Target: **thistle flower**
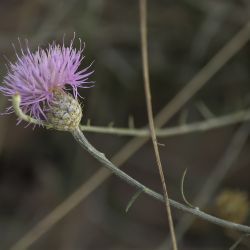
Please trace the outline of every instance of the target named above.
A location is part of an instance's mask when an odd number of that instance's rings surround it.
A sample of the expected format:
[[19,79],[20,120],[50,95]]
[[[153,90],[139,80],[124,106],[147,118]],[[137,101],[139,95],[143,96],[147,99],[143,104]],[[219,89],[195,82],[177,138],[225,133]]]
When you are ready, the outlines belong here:
[[[69,47],[65,47],[64,42],[62,46],[54,43],[50,44],[47,49],[38,48],[36,52],[32,53],[27,45],[25,51],[21,48],[21,55],[16,54],[18,60],[14,63],[9,63],[8,72],[3,81],[4,85],[0,87],[0,91],[6,96],[11,97],[18,93],[21,97],[21,101],[20,106],[23,112],[38,120],[60,124],[63,122],[58,119],[66,119],[68,117],[65,113],[78,115],[79,123],[81,118],[80,106],[76,99],[79,95],[78,88],[88,88],[92,82],[87,79],[94,71],[89,71],[89,67],[79,70],[78,69],[84,57],[82,54],[83,50],[80,45],[80,50],[73,48],[74,38],[71,42]],[[7,109],[8,113],[14,112],[12,106]],[[72,121],[66,121],[66,126],[71,125]],[[73,92],[73,96],[67,92],[70,88]],[[68,100],[68,105],[62,102]],[[76,112],[72,109],[79,109]],[[63,96],[67,94],[67,98]],[[58,109],[62,109],[59,113]]]

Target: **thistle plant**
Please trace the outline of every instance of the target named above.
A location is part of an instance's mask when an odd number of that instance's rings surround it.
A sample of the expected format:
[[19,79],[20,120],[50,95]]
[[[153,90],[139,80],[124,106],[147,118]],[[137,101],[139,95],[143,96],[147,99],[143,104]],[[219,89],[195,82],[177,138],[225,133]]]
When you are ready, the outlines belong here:
[[[112,162],[107,159],[105,155],[90,144],[84,135],[80,128],[80,124],[82,116],[82,106],[77,99],[81,97],[79,91],[80,88],[90,88],[94,83],[88,79],[92,75],[93,71],[89,66],[83,69],[79,69],[84,58],[83,53],[83,49],[81,46],[78,50],[73,47],[74,41],[73,39],[68,47],[64,44],[61,46],[55,43],[50,44],[47,49],[38,48],[36,52],[31,52],[27,44],[25,49],[21,49],[20,56],[16,52],[17,59],[15,63],[9,63],[8,72],[3,81],[3,86],[0,86],[0,90],[5,96],[9,97],[10,105],[6,110],[6,114],[15,112],[18,118],[18,122],[25,121],[29,124],[38,125],[57,130],[70,132],[78,143],[94,157],[106,167],[123,180],[136,188],[139,193],[145,193],[154,198],[164,203],[164,196],[156,192],[145,186],[115,166]],[[169,199],[171,205],[183,211],[191,213],[201,218],[224,227],[238,230],[243,232],[250,233],[250,227],[234,223],[214,217],[201,211],[197,207],[193,208]]]
[[[89,70],[90,66],[79,71],[78,69],[84,57],[82,55],[83,50],[80,45],[80,50],[73,48],[73,39],[69,47],[61,46],[54,43],[49,45],[48,49],[44,49],[38,48],[36,52],[32,53],[27,44],[25,51],[21,48],[21,56],[16,53],[17,61],[9,64],[9,71],[3,81],[5,85],[0,87],[0,90],[5,96],[12,97],[16,95],[20,95],[20,107],[24,113],[37,120],[38,124],[50,126],[58,130],[70,131],[75,129],[79,124],[82,116],[81,112],[81,108],[76,98],[79,97],[78,88],[84,88],[89,87],[91,83],[87,78],[94,72]],[[7,112],[14,111],[13,106],[7,107]],[[67,92],[70,87],[74,95]]]

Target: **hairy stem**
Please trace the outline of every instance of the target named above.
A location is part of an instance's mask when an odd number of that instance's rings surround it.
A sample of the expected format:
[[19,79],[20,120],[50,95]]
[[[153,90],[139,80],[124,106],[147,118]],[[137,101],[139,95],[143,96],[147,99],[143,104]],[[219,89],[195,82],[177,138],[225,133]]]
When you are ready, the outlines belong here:
[[[104,154],[100,152],[91,145],[83,134],[79,128],[72,132],[72,134],[78,143],[95,158],[116,175],[129,184],[140,190],[146,194],[164,203],[164,197],[160,194],[145,186],[141,183],[130,176],[118,168],[111,162],[106,158]],[[187,212],[196,216],[202,219],[218,225],[222,227],[240,231],[246,233],[250,233],[250,227],[248,226],[235,223],[221,219],[203,212],[196,208],[191,208],[184,205],[169,198],[170,205],[182,211]]]

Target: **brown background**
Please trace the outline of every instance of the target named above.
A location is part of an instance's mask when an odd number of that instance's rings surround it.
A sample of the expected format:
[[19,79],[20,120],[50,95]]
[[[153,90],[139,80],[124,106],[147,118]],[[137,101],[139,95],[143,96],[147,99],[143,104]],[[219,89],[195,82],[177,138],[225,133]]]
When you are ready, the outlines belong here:
[[[38,45],[44,46],[55,39],[60,44],[65,33],[67,42],[72,38],[74,31],[86,43],[85,58],[82,68],[94,60],[94,74],[91,78],[96,82],[94,88],[81,90],[81,94],[84,98],[84,117],[82,123],[86,123],[87,119],[91,119],[92,124],[105,126],[112,122],[117,126],[127,127],[128,117],[133,115],[136,127],[145,126],[147,119],[142,74],[138,9],[138,0],[119,1],[115,0],[53,0],[0,0],[0,71],[2,79],[6,73],[4,56],[15,61],[15,54],[11,43],[18,45],[18,37],[22,39],[28,38],[31,47],[34,51]],[[68,133],[50,131],[40,128],[24,128],[24,124],[16,126],[15,115],[0,116],[0,249],[7,249],[55,207],[95,173],[101,165],[80,148]],[[206,64],[213,55],[239,31],[249,18],[250,2],[246,0],[230,1],[210,1],[187,0],[177,1],[149,0],[148,13],[150,73],[151,78],[153,107],[155,114]],[[61,221],[32,245],[30,249],[66,250],[127,249],[158,249],[167,237],[168,233],[167,221],[163,204],[143,195],[134,204],[127,215],[124,210],[135,190],[115,177],[111,177]],[[170,196],[181,201],[180,184],[183,171],[188,167],[188,172],[185,183],[185,192],[190,201],[194,200],[225,151],[239,124],[200,133],[196,133],[159,139],[167,146],[160,148]],[[248,43],[204,86],[166,126],[176,126],[186,111],[188,123],[204,119],[197,109],[197,103],[203,101],[216,117],[249,107],[250,76],[250,48]],[[228,249],[239,235],[229,235],[224,229],[198,220],[185,234],[180,242],[180,249]],[[123,167],[125,171],[152,188],[161,191],[160,181],[156,168],[152,146],[150,141],[129,159]],[[206,203],[206,209],[216,214],[214,207],[214,199],[218,193],[228,188],[249,193],[249,167],[250,159],[248,142],[230,170],[219,184],[219,188]],[[86,134],[92,143],[109,157],[115,154],[130,138],[113,135],[93,134]],[[184,214],[173,208],[174,221],[177,223]],[[1,112],[6,106],[6,99],[0,96]],[[242,223],[249,224],[247,217]],[[241,249],[248,249],[243,245]]]

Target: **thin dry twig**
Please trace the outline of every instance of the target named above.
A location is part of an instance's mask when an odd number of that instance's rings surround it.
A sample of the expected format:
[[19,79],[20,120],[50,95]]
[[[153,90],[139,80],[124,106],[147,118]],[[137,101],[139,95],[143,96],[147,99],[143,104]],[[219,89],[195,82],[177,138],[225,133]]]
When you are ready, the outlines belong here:
[[[248,136],[250,131],[249,123],[243,123],[240,127],[235,133],[232,138],[225,152],[216,165],[211,173],[208,177],[207,180],[194,200],[194,204],[198,206],[201,210],[211,198],[221,182],[229,171],[235,165],[233,165],[240,154],[247,141]],[[176,226],[177,238],[181,239],[182,237],[195,220],[196,218],[184,215],[180,220]],[[171,243],[171,239],[167,239],[164,243],[162,243],[158,250],[162,250],[168,248]]]
[[[249,41],[249,24],[247,24],[205,65],[191,80],[157,115],[155,119],[155,125],[159,127],[163,126],[175,113],[179,111],[181,107],[215,75],[219,70],[221,68]],[[93,175],[88,181],[84,183],[71,195],[67,198],[38,223],[13,245],[12,250],[19,249],[17,246],[23,243],[28,247],[31,245],[49,230],[58,222],[77,206],[96,189],[109,177],[113,174],[106,169],[102,168]],[[125,163],[127,159],[131,156],[147,142],[148,138],[133,138],[114,155],[111,160],[116,166],[120,166]]]
[[147,0],[139,0],[140,23],[141,41],[141,47],[142,59],[143,69],[144,87],[147,107],[147,111],[150,131],[152,141],[155,155],[157,164],[158,170],[160,177],[163,190],[163,194],[165,203],[169,226],[173,249],[176,250],[178,249],[176,239],[174,228],[173,220],[170,206],[169,197],[168,193],[162,165],[159,152],[156,135],[154,121],[152,106],[150,85],[149,72],[148,48],[147,39]]

